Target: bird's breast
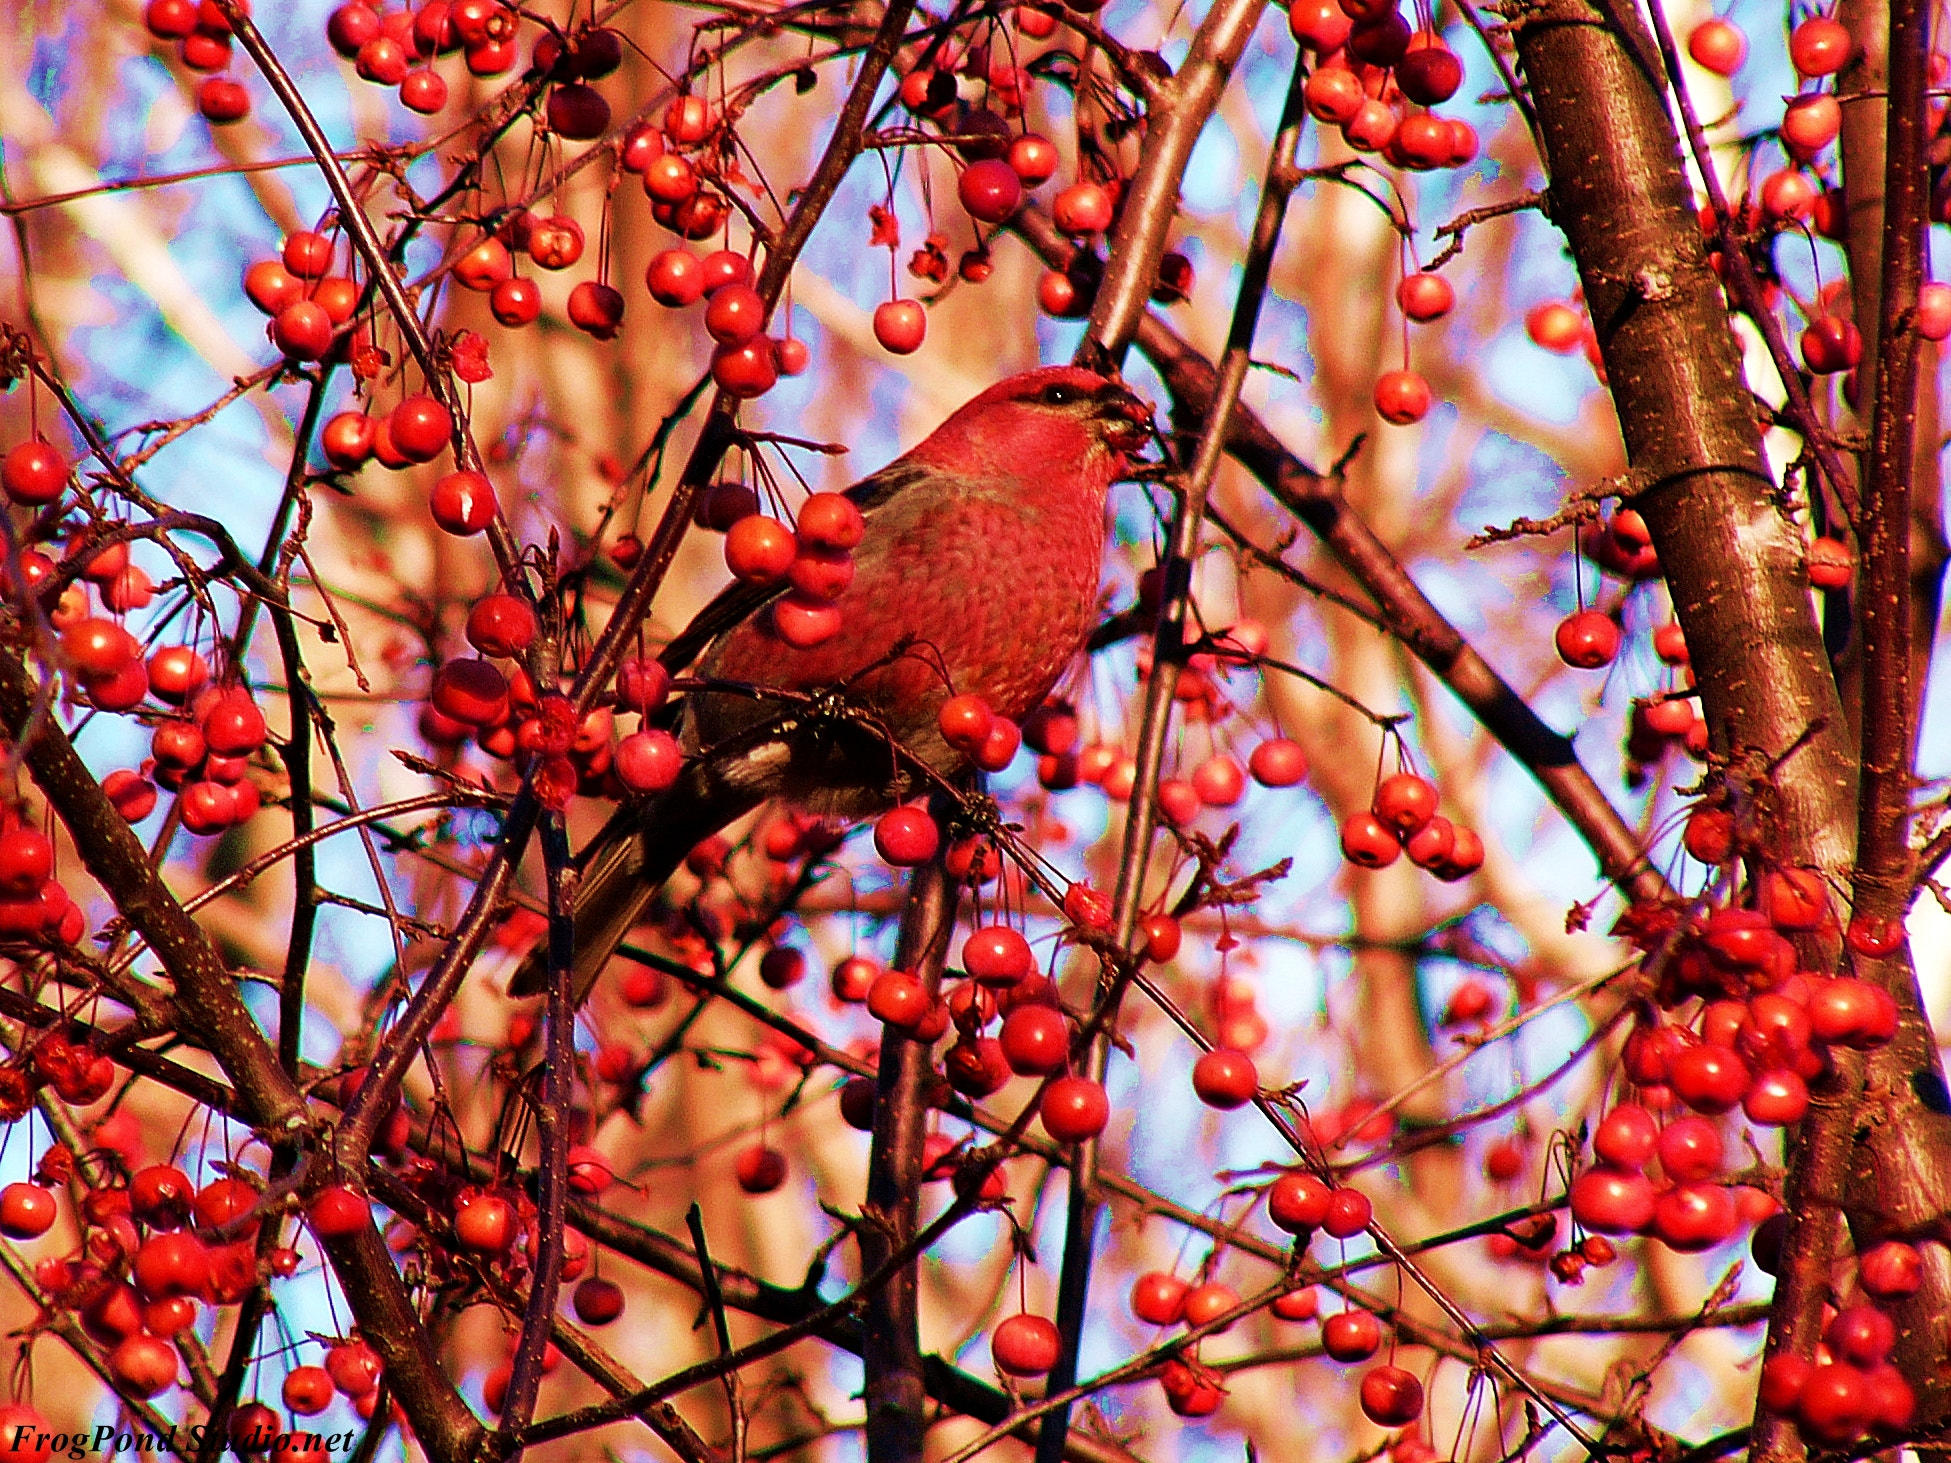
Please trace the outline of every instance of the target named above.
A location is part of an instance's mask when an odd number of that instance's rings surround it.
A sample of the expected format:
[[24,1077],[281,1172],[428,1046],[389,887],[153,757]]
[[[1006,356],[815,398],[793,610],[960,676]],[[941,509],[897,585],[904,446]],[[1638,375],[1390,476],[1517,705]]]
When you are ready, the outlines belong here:
[[[965,492],[947,499],[912,490],[873,514],[868,538],[856,552],[856,576],[838,603],[842,627],[832,639],[812,649],[795,649],[776,636],[767,611],[727,633],[704,660],[708,676],[802,691],[848,684],[851,698],[885,716],[895,734],[952,760],[934,732],[935,712],[948,694],[977,693],[998,713],[1019,720],[1043,700],[1082,645],[1095,609],[1103,543],[1103,505],[1090,494],[1069,502],[1050,495],[1026,502],[996,492]],[[749,722],[758,707],[732,708],[724,698],[710,698],[724,709],[701,712],[698,728],[707,741]]]

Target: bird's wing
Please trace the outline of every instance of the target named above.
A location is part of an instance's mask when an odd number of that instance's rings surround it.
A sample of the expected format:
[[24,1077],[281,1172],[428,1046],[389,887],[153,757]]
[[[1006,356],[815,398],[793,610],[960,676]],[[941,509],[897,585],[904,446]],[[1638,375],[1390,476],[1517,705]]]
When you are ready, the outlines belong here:
[[[718,593],[658,655],[660,663],[674,675],[682,674],[719,636],[758,613],[787,591],[787,584],[757,585],[735,582]],[[924,475],[926,470],[901,458],[847,488],[845,492],[871,522],[874,512]]]

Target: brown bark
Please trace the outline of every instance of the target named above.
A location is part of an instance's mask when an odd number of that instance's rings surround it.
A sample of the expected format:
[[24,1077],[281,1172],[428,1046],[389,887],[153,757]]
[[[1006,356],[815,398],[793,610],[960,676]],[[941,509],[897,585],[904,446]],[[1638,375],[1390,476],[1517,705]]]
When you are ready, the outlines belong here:
[[[1857,767],[1801,569],[1799,531],[1774,501],[1736,348],[1687,193],[1654,48],[1634,12],[1552,0],[1517,10],[1519,57],[1532,91],[1549,155],[1553,212],[1576,258],[1633,470],[1632,501],[1648,518],[1697,672],[1716,751],[1730,759],[1732,775],[1772,781],[1771,858],[1845,879],[1856,861]],[[1838,1183],[1856,1140],[1856,1063],[1844,1058],[1823,1085],[1792,1159],[1788,1196],[1795,1219],[1770,1347],[1808,1350],[1827,1289]],[[1879,1137],[1855,1162],[1880,1173],[1879,1196],[1860,1185],[1849,1201],[1853,1219],[1866,1220],[1901,1192],[1918,1200],[1943,1188],[1894,1171],[1897,1153],[1927,1155],[1941,1149],[1936,1120],[1912,1094],[1936,1076],[1914,979],[1891,983],[1905,1015],[1900,1039],[1878,1057]],[[1757,1455],[1786,1456],[1799,1446],[1779,1420],[1763,1417]],[[1935,1271],[1917,1300],[1943,1315],[1945,1275]],[[1911,1356],[1913,1386],[1927,1380]]]

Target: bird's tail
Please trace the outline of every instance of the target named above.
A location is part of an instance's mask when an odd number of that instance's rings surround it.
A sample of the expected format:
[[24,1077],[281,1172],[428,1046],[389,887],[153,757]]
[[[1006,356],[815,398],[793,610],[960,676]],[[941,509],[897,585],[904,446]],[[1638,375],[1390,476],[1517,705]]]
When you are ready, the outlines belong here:
[[[676,783],[645,803],[622,805],[577,857],[581,875],[574,916],[573,1002],[580,1006],[617,947],[639,920],[663,884],[696,845],[757,806],[764,798],[756,794],[741,795],[712,773],[710,758],[689,762]],[[528,952],[508,983],[511,997],[540,995],[547,987],[547,937]]]

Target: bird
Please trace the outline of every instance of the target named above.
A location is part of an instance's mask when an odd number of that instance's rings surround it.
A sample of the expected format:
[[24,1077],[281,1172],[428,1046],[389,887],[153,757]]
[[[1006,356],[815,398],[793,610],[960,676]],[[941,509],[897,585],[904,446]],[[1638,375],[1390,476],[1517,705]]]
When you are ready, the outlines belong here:
[[[839,632],[809,649],[782,640],[768,611],[785,586],[733,584],[709,604],[658,656],[673,675],[696,662],[701,688],[683,698],[680,739],[687,757],[672,786],[621,806],[577,856],[572,992],[578,1006],[668,877],[698,843],[772,799],[821,818],[855,820],[885,812],[921,791],[926,776],[894,753],[873,720],[931,771],[953,780],[970,765],[941,735],[938,712],[950,695],[979,695],[993,714],[1019,721],[1044,701],[1087,641],[1097,610],[1108,492],[1152,434],[1150,408],[1126,385],[1081,367],[1054,365],[1013,375],[977,394],[909,452],[846,490],[865,520],[852,583],[838,599]],[[545,941],[526,955],[509,982],[511,996],[540,994],[548,979]],[[841,697],[855,717],[819,713],[820,696]]]

